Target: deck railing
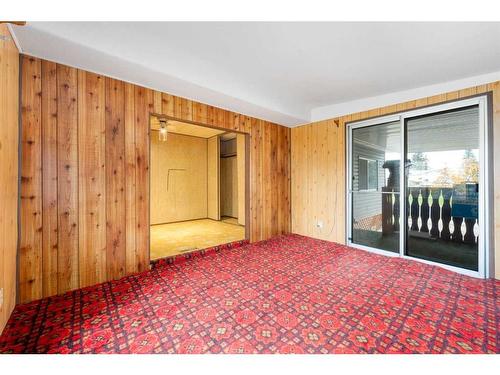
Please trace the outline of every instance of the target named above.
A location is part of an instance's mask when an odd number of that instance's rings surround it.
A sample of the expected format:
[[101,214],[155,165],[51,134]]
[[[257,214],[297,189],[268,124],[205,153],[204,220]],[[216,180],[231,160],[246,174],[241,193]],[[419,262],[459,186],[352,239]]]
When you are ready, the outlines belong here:
[[[430,238],[441,239],[447,241],[453,241],[461,243],[477,243],[479,234],[479,225],[477,219],[460,216],[453,216],[453,201],[454,189],[447,187],[410,187],[406,198],[407,225],[410,234],[421,233],[425,239],[426,233]],[[382,229],[383,233],[391,233],[395,231],[399,231],[399,220],[400,212],[399,193],[389,188],[384,188],[382,196],[382,215],[383,225]]]

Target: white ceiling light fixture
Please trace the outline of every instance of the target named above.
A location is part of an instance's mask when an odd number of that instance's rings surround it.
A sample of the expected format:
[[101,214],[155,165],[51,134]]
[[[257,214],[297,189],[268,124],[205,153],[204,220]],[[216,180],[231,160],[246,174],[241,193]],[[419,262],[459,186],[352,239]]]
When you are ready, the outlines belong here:
[[159,119],[160,124],[159,135],[159,141],[165,142],[166,140],[167,142],[168,132],[167,127],[168,123],[166,119],[161,119],[163,118]]

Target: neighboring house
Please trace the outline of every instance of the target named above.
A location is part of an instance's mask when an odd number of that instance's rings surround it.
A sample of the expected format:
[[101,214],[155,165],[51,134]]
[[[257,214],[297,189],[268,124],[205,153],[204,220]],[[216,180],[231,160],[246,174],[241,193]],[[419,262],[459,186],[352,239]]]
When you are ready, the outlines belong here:
[[353,190],[357,196],[353,204],[353,225],[355,229],[382,230],[382,222],[381,218],[382,212],[382,189],[386,184],[386,180],[388,176],[388,171],[383,167],[385,160],[385,152],[378,149],[376,145],[371,146],[365,143],[353,141],[353,172],[352,176],[360,176],[353,179]]

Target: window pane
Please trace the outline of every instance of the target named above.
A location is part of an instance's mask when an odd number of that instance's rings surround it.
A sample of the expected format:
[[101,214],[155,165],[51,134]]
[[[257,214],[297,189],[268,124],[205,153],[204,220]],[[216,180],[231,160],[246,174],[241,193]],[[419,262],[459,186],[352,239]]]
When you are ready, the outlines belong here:
[[351,172],[352,176],[351,239],[352,243],[395,252],[399,252],[399,224],[400,220],[399,209],[399,163],[401,156],[400,121],[361,128],[352,129]]
[[359,158],[359,176],[358,189],[361,190],[366,190],[368,187],[368,179],[367,181],[368,172],[367,174],[368,168],[367,161],[368,160]]
[[406,196],[407,218],[406,253],[411,256],[477,271],[478,267],[478,237],[480,223],[478,219],[479,163],[479,106],[464,108],[412,118],[406,121],[405,130],[407,137],[406,157],[408,161],[407,166]]
[[[368,162],[368,179],[369,183],[368,185],[368,189],[373,190],[378,190],[378,178],[379,170],[377,161],[371,160],[369,161]],[[383,172],[383,170],[381,167],[381,172]]]

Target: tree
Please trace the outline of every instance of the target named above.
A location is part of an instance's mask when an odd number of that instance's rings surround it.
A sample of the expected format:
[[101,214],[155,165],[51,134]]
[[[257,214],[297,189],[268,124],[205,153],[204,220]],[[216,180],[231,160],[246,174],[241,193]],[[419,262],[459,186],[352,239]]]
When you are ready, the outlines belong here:
[[422,152],[417,152],[412,155],[411,159],[412,167],[416,170],[424,170],[428,169],[428,159],[426,155]]
[[445,166],[439,171],[439,175],[437,177],[435,181],[436,186],[445,187],[453,187],[454,184],[458,184],[462,182],[462,177],[452,172],[448,167],[449,166]]
[[479,180],[479,164],[474,153],[469,149],[464,151],[462,163],[463,169],[463,181],[471,183],[477,183]]

